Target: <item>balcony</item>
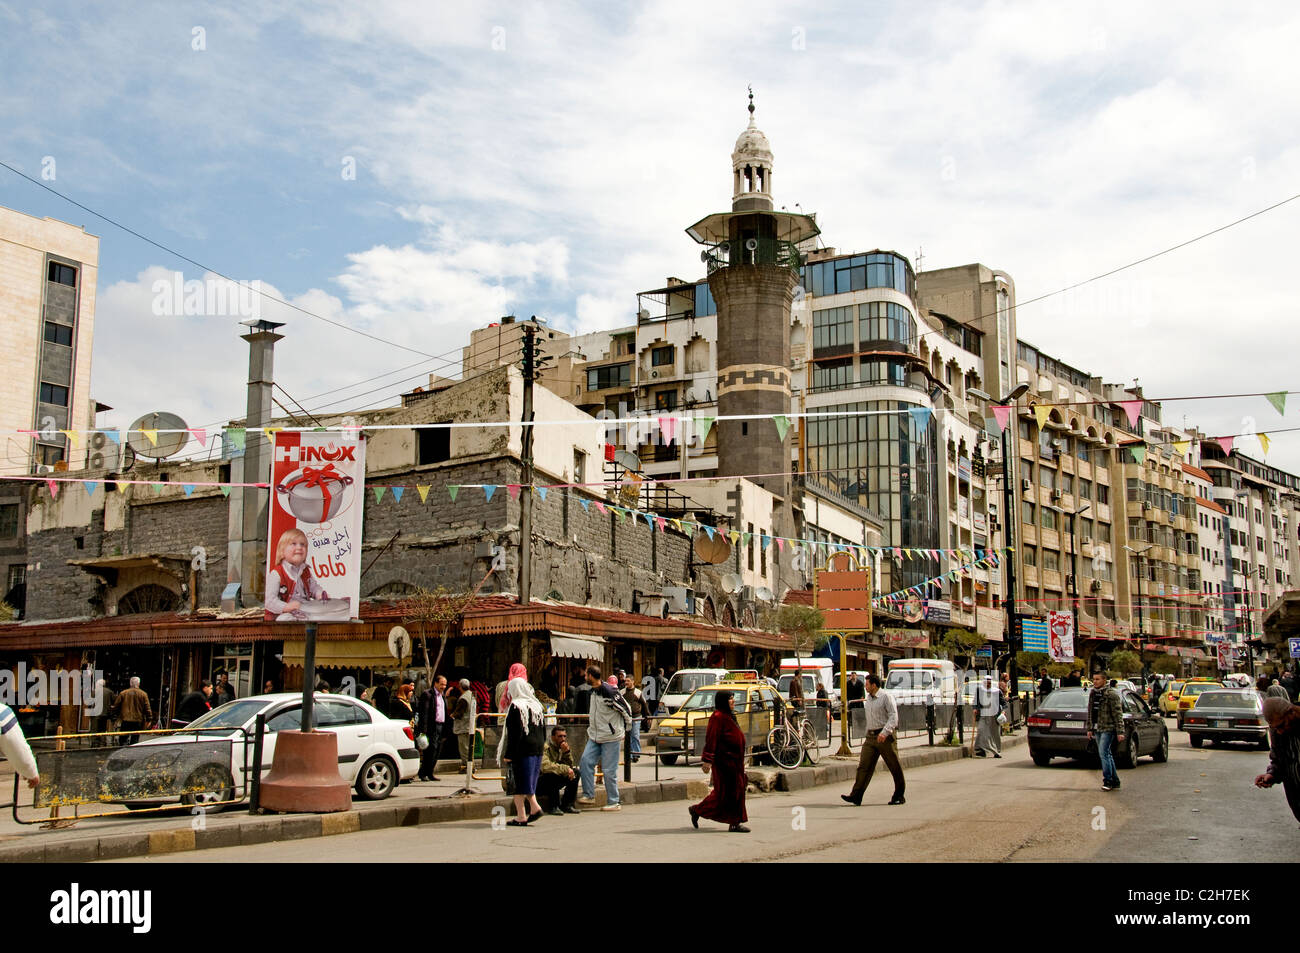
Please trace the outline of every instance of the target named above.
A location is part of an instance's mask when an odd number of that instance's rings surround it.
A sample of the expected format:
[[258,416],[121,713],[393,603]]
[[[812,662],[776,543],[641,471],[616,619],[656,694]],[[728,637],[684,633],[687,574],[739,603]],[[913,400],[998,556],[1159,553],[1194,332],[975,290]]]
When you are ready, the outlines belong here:
[[794,242],[767,238],[751,237],[742,240],[724,241],[707,247],[703,255],[707,272],[711,274],[720,268],[747,265],[778,264],[796,270],[803,266],[803,258]]

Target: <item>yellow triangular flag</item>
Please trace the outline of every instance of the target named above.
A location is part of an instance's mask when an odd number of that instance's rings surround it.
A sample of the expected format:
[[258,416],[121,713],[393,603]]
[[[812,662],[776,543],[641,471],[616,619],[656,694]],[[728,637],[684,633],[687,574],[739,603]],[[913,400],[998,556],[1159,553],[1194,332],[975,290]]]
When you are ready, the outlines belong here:
[[1270,439],[1267,434],[1262,433],[1258,434],[1258,439],[1265,456],[1269,451],[1270,443]]
[[1190,452],[1191,440],[1178,440],[1173,442],[1173,445],[1179,454],[1186,456]]
[[74,448],[79,447],[79,437],[76,431],[68,430],[61,430],[60,432],[65,436]]
[[738,542],[740,535],[739,531],[733,530],[727,535],[732,544],[734,545]]
[[427,502],[427,497],[430,491],[431,487],[427,485],[417,485],[417,491],[419,494],[421,502],[423,503]]
[[1041,430],[1049,417],[1051,412],[1051,405],[1040,403],[1033,405],[1033,409],[1039,429]]
[[117,488],[119,492],[124,495],[128,492],[129,484],[122,482],[117,483]]
[[151,445],[156,445],[158,432],[157,429],[142,429],[140,432],[148,439]]
[[277,427],[268,427],[263,429],[263,432],[268,442],[274,444],[274,435],[284,428]]

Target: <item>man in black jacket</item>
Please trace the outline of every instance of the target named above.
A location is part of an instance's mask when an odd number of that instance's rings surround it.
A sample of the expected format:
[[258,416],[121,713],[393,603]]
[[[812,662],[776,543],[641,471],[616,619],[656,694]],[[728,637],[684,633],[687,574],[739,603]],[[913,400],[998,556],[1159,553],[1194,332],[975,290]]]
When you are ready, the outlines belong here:
[[447,718],[446,697],[447,679],[441,675],[435,678],[433,686],[421,693],[417,706],[415,733],[427,736],[428,744],[421,754],[421,763],[418,775],[419,780],[430,781],[440,780],[435,776],[436,764],[441,750]]
[[213,708],[209,700],[213,691],[211,682],[204,678],[200,683],[199,689],[186,694],[182,699],[177,708],[175,720],[183,724],[187,724],[195,720]]

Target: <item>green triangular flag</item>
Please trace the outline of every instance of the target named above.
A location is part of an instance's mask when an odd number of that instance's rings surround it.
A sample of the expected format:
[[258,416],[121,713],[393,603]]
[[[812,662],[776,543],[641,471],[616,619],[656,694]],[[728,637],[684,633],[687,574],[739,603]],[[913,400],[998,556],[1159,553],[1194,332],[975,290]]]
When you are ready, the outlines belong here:
[[164,486],[162,483],[153,483],[152,486],[155,495],[159,495],[163,492]]
[[701,446],[706,440],[709,432],[716,418],[711,416],[701,416],[695,418],[695,427]]
[[220,487],[223,497],[228,498],[231,492],[231,488],[224,485]]
[[1286,392],[1278,392],[1264,395],[1280,415],[1285,415]]
[[374,489],[375,497],[377,503],[382,501],[386,487],[380,486],[372,488]]
[[449,485],[447,487],[451,501],[455,503],[460,486],[458,485]]
[[236,448],[241,451],[245,448],[246,436],[246,430],[243,428],[230,428],[225,431]]
[[1146,447],[1143,445],[1132,445],[1130,449],[1135,462],[1139,464],[1143,464],[1146,454]]
[[772,418],[777,430],[779,439],[783,441],[790,426],[790,420],[787,416],[781,415],[777,415]]

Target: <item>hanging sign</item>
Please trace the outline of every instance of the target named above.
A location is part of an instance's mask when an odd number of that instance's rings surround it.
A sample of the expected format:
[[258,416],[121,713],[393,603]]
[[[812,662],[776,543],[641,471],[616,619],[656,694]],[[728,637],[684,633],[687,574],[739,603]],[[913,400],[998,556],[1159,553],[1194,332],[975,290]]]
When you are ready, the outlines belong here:
[[1049,645],[1049,652],[1054,662],[1068,662],[1074,659],[1074,639],[1073,616],[1071,612],[1049,611],[1048,615]]
[[365,467],[365,442],[360,432],[278,432],[273,437],[265,614],[267,621],[347,621],[356,617],[359,607]]

